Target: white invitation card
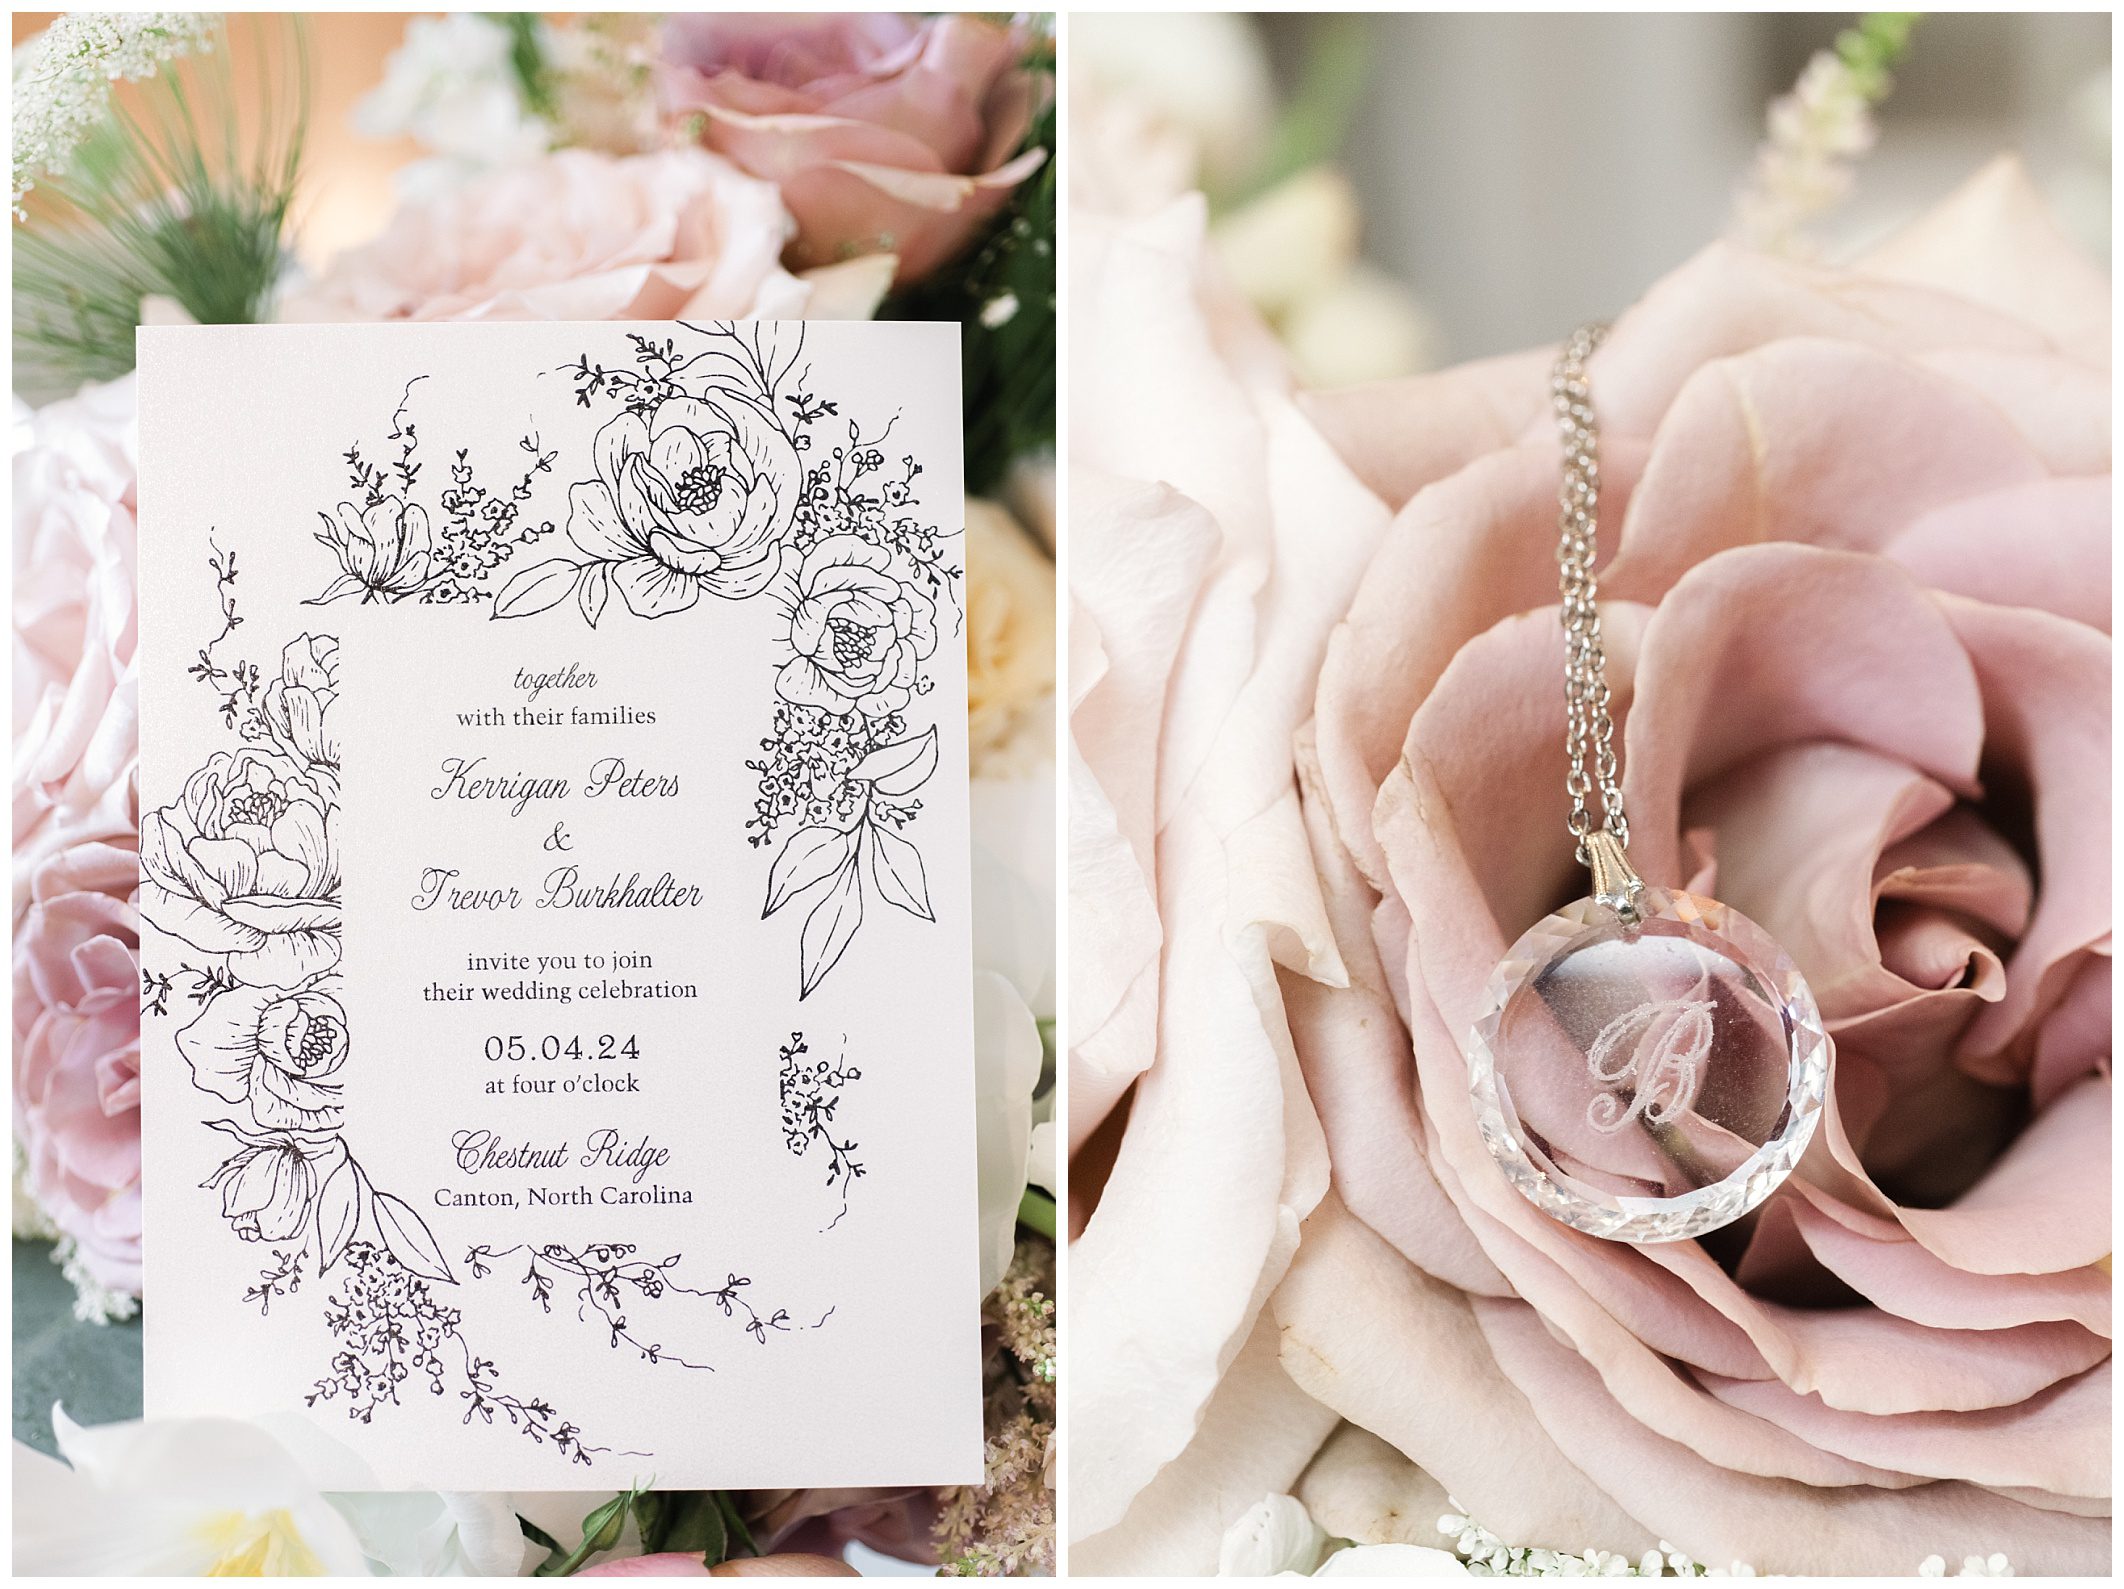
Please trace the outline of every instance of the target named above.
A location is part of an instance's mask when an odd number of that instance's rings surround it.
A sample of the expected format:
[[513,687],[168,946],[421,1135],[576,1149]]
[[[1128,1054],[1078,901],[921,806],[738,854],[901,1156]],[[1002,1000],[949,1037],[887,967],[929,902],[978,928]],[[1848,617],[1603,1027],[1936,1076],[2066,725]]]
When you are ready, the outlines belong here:
[[970,961],[960,428],[956,327],[921,323],[169,327],[140,333],[143,1029],[148,1413],[304,1419],[354,1450],[382,1489],[694,1488],[978,1483],[982,1473]]

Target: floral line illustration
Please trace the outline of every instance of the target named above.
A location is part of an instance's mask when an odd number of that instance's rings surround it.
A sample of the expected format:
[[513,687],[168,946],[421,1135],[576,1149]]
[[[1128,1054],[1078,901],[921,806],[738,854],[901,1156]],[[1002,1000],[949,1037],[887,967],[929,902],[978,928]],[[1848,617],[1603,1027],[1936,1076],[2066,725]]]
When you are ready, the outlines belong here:
[[642,620],[665,620],[716,603],[767,599],[786,619],[769,732],[746,767],[758,777],[747,842],[772,849],[761,918],[806,900],[799,940],[799,999],[808,998],[845,954],[875,901],[934,922],[923,856],[905,831],[922,811],[918,792],[938,767],[938,732],[911,724],[908,713],[932,690],[942,611],[959,621],[961,570],[945,561],[943,534],[923,517],[919,496],[923,465],[910,454],[887,466],[894,420],[872,433],[808,387],[801,325],[682,322],[672,338],[628,337],[633,365],[609,366],[585,354],[564,369],[581,408],[610,408],[566,497],[565,548],[534,562],[518,553],[552,536],[556,522],[528,512],[540,476],[556,472],[558,455],[527,433],[521,472],[499,488],[482,484],[465,449],[454,453],[448,489],[425,504],[419,433],[411,414],[418,378],[404,389],[378,464],[356,444],[348,448],[349,496],[319,518],[339,572],[311,602],[486,603],[491,619],[522,620],[565,609],[594,629],[615,606]]
[[142,967],[142,1015],[167,1020],[179,990],[196,1010],[173,1038],[197,1088],[217,1101],[202,1123],[234,1144],[201,1186],[220,1194],[222,1216],[239,1240],[264,1244],[275,1259],[242,1294],[263,1316],[301,1291],[305,1279],[334,1285],[323,1314],[339,1348],[306,1402],[338,1402],[365,1424],[415,1379],[439,1396],[456,1380],[466,1417],[504,1423],[586,1465],[598,1450],[548,1404],[499,1390],[496,1364],[477,1355],[459,1332],[461,1313],[437,1303],[430,1285],[457,1282],[430,1228],[410,1203],[376,1186],[344,1138],[343,1074],[352,1053],[348,1017],[340,999],[341,915],[339,852],[341,761],[333,706],[338,697],[338,639],[304,633],[284,647],[275,673],[219,654],[244,621],[237,609],[238,563],[209,540],[220,629],[188,672],[215,693],[233,748],[216,749],[186,779],[177,799],[142,814],[141,913],[149,925],[190,951],[175,971]]
[[624,1243],[592,1243],[579,1248],[555,1243],[540,1245],[523,1244],[497,1249],[482,1244],[469,1249],[464,1262],[473,1280],[491,1275],[502,1261],[522,1254],[527,1266],[520,1279],[544,1314],[552,1314],[556,1295],[564,1289],[574,1298],[578,1320],[596,1319],[606,1328],[610,1349],[632,1348],[645,1362],[713,1373],[713,1366],[642,1338],[630,1314],[630,1303],[650,1304],[667,1297],[693,1298],[711,1303],[723,1318],[733,1320],[757,1342],[798,1329],[784,1307],[765,1314],[753,1306],[746,1294],[753,1281],[732,1271],[721,1285],[707,1288],[689,1286],[674,1276],[685,1255],[676,1253],[656,1261],[637,1257],[638,1247]]
[[861,1079],[861,1071],[848,1063],[844,1054],[836,1059],[813,1058],[804,1033],[798,1031],[779,1050],[779,1097],[785,1146],[792,1157],[803,1158],[818,1148],[827,1158],[826,1184],[840,1195],[840,1209],[824,1229],[833,1230],[847,1214],[849,1189],[866,1173],[864,1165],[853,1157],[860,1144],[852,1138],[842,1142],[834,1134],[843,1089]]

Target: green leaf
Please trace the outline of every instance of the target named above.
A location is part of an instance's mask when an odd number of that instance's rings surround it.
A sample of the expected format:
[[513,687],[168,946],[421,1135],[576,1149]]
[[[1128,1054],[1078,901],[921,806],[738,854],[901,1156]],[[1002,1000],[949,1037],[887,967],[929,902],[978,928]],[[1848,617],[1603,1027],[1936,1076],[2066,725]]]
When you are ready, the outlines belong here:
[[1057,1233],[1057,1205],[1053,1197],[1038,1188],[1028,1187],[1022,1196],[1017,1221],[1054,1241]]
[[642,1491],[637,1488],[632,1488],[594,1509],[583,1520],[583,1539],[573,1550],[561,1556],[549,1558],[534,1570],[534,1576],[568,1576],[576,1572],[598,1553],[613,1548],[622,1536],[630,1508]]

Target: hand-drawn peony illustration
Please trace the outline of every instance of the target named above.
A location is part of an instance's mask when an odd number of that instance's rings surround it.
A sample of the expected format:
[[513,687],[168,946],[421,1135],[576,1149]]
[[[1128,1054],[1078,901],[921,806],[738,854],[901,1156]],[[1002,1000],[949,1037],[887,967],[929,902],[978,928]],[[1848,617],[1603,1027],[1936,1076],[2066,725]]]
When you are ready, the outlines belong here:
[[[519,443],[528,465],[505,487],[489,488],[464,452],[454,453],[449,487],[419,512],[424,469],[409,383],[376,464],[359,444],[348,449],[349,481],[367,505],[344,503],[325,517],[343,571],[313,602],[362,592],[362,600],[487,603],[492,619],[524,620],[570,608],[594,629],[617,598],[633,618],[711,621],[715,602],[766,598],[790,616],[763,758],[747,762],[760,779],[747,842],[775,850],[762,917],[801,897],[810,902],[799,935],[799,998],[808,997],[845,954],[873,899],[925,920],[934,920],[921,853],[903,831],[922,809],[915,793],[936,768],[937,735],[907,720],[928,690],[946,615],[959,626],[961,569],[945,562],[946,533],[922,517],[919,461],[909,454],[890,468],[884,448],[896,421],[871,430],[810,389],[801,323],[681,323],[672,339],[629,335],[632,365],[595,363],[587,353],[567,369],[579,407],[617,406],[595,431],[586,473],[568,488],[565,553],[533,561],[517,555],[556,527],[528,513],[536,481],[559,461],[532,433]],[[337,796],[336,746],[309,746],[296,719],[282,732],[278,718],[304,705],[290,686],[260,708],[270,742],[293,755]]]
[[595,437],[596,478],[572,487],[567,532],[581,558],[554,558],[517,574],[494,601],[494,617],[527,617],[575,596],[593,626],[613,589],[637,617],[655,618],[690,610],[704,594],[738,600],[758,594],[776,574],[776,549],[793,521],[800,475],[796,449],[786,434],[749,400],[718,392],[705,398],[669,397],[644,414],[631,409],[608,421]]
[[337,697],[338,642],[335,637],[304,634],[283,650],[281,676],[265,685],[258,702],[258,725],[265,741],[302,767],[330,806],[338,804],[340,753],[337,737],[326,730],[326,710]]
[[789,644],[798,654],[779,671],[775,687],[784,700],[844,716],[855,710],[874,717],[905,710],[920,679],[920,664],[934,653],[937,642],[935,605],[924,593],[892,576],[890,550],[852,535],[835,535],[812,546],[795,571],[796,603]]
[[141,828],[142,911],[150,923],[208,954],[220,956],[230,978],[258,985],[290,989],[333,968],[339,960],[338,862],[330,836],[324,795],[304,769],[278,752],[249,744],[233,752],[218,752],[188,780],[179,802],[144,814]]
[[347,1014],[335,997],[316,988],[294,993],[271,988],[235,987],[217,997],[175,1039],[192,1070],[195,1085],[231,1103],[246,1105],[258,1127],[307,1132],[336,1131],[343,1122],[342,1086],[337,1077],[349,1054]]
[[[866,889],[925,919],[931,916],[920,854],[901,834],[937,761],[935,730],[911,731],[903,713],[929,685],[919,667],[935,651],[937,603],[960,575],[942,564],[937,532],[907,514],[919,466],[867,490],[884,457],[857,427],[807,474],[802,457],[836,406],[798,390],[802,333],[723,325],[686,349],[633,337],[634,368],[575,367],[576,401],[616,400],[620,410],[597,428],[586,478],[570,488],[566,530],[574,554],[519,568],[518,552],[557,530],[532,510],[560,455],[525,434],[520,472],[491,487],[464,450],[451,453],[443,483],[430,480],[407,384],[376,462],[358,443],[344,453],[349,497],[321,516],[339,572],[306,607],[339,601],[486,604],[493,618],[525,618],[567,600],[594,626],[614,589],[635,617],[666,618],[717,600],[748,600],[781,582],[839,646],[818,663],[822,704],[777,703],[760,811],[747,832],[756,846],[792,816],[806,822],[775,863],[769,908],[823,886],[803,933],[806,993],[839,957],[860,921]],[[184,960],[140,967],[144,1013],[166,1019],[180,994],[197,1009],[173,1039],[199,1091],[220,1104],[202,1123],[235,1143],[205,1181],[237,1239],[269,1248],[272,1261],[243,1294],[262,1314],[315,1281],[336,1350],[308,1399],[366,1423],[410,1391],[455,1392],[463,1421],[511,1428],[576,1464],[605,1452],[543,1400],[506,1391],[435,1288],[462,1282],[415,1206],[377,1185],[346,1139],[345,1089],[355,1053],[341,988],[339,636],[301,632],[283,646],[273,671],[236,655],[238,560],[208,535],[219,627],[187,672],[209,691],[233,747],[213,750],[174,799],[141,817],[141,915]],[[651,1363],[710,1369],[645,1337],[618,1300],[688,1299],[737,1323],[755,1342],[819,1326],[748,1302],[746,1274],[696,1288],[672,1279],[680,1254],[652,1264],[625,1246],[543,1246],[527,1259],[543,1307],[557,1272],[576,1276],[611,1339]],[[469,1247],[469,1279],[491,1273],[484,1260],[530,1249]],[[780,798],[781,782],[801,776],[807,798]],[[790,651],[812,657],[810,627]]]

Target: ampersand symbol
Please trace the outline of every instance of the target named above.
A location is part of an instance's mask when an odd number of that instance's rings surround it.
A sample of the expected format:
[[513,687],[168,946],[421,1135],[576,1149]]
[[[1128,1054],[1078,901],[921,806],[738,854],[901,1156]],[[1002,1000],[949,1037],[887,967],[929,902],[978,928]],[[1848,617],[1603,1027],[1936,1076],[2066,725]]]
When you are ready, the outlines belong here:
[[549,851],[567,852],[572,850],[572,842],[566,832],[564,823],[557,822],[553,830],[543,842],[543,848]]

